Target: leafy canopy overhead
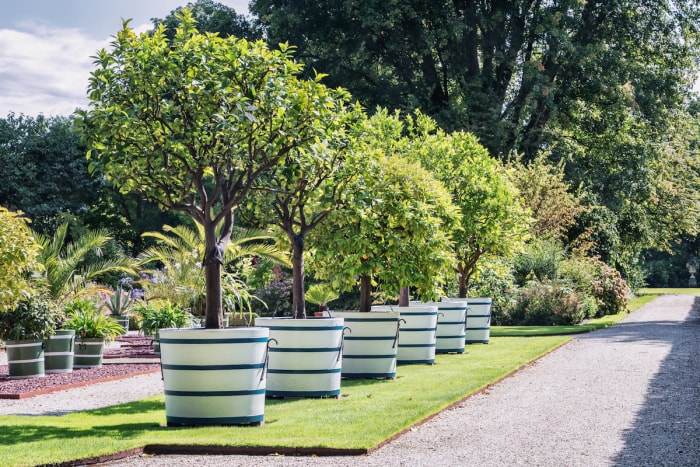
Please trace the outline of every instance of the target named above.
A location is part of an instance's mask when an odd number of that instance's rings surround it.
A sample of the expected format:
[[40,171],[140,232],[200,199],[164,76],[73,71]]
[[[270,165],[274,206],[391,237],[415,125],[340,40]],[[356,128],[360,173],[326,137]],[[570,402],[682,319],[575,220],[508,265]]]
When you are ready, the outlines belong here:
[[[99,51],[89,87],[90,110],[81,114],[92,148],[90,156],[123,192],[133,191],[166,209],[182,211],[204,227],[206,247],[205,259],[207,308],[206,327],[221,327],[221,256],[229,242],[233,226],[233,208],[242,202],[262,174],[272,169],[292,151],[332,139],[328,126],[342,110],[347,93],[326,88],[321,82],[322,75],[309,80],[297,78],[303,67],[292,59],[292,48],[282,44],[278,50],[270,50],[263,41],[253,42],[233,37],[223,38],[211,33],[199,34],[190,10],[185,9],[176,16],[180,22],[171,41],[162,25],[154,33],[137,35],[125,23],[112,45],[112,51]],[[216,229],[222,222],[224,226],[218,235]]]

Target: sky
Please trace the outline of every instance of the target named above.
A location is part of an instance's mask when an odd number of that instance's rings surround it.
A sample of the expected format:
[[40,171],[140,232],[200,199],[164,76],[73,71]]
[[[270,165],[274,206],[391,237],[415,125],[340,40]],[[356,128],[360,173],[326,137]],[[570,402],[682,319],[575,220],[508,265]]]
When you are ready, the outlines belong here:
[[[78,107],[87,108],[86,91],[90,72],[94,69],[92,56],[100,49],[107,48],[116,32],[121,29],[123,19],[132,19],[130,26],[137,31],[146,31],[152,27],[151,18],[163,18],[176,8],[195,0],[0,0],[0,118],[6,118],[11,112],[35,117],[40,114],[47,116],[69,116]],[[237,13],[247,15],[249,0],[215,0],[235,9]]]

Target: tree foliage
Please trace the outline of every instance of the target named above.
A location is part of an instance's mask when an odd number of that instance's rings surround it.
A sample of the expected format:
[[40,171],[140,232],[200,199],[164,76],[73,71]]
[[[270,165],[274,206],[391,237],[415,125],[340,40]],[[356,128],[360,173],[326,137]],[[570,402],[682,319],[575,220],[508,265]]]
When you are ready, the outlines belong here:
[[30,272],[36,268],[36,261],[40,247],[35,241],[27,222],[20,212],[12,212],[0,206],[0,313],[12,311],[22,299],[26,299],[32,294],[33,288],[28,281]]
[[433,119],[419,113],[415,118],[409,118],[409,133],[412,137],[409,153],[445,185],[460,213],[459,226],[452,234],[457,262],[456,267],[460,297],[466,297],[470,280],[477,271],[479,260],[485,255],[508,256],[518,250],[526,239],[531,220],[526,209],[522,204],[517,191],[508,178],[504,166],[490,156],[474,135],[463,132],[447,133],[437,128]]
[[[35,232],[33,234],[36,242],[42,247],[37,260],[41,266],[41,280],[44,284],[50,297],[55,300],[61,301],[69,298],[74,295],[85,294],[96,287],[95,282],[107,273],[117,271],[127,275],[136,273],[133,262],[129,257],[119,257],[108,259],[101,259],[101,249],[112,239],[105,230],[88,231],[73,241],[67,241],[68,223],[59,225],[52,237]],[[95,251],[98,259],[90,261],[88,256]]]
[[[335,93],[319,83],[318,79],[306,80],[298,79],[303,67],[292,59],[292,49],[283,45],[279,50],[271,50],[263,43],[199,33],[191,13],[186,9],[177,15],[180,22],[173,39],[169,40],[163,25],[151,34],[136,35],[126,23],[113,42],[111,51],[102,50],[98,53],[89,86],[90,110],[80,113],[92,148],[91,157],[123,192],[134,191],[165,209],[182,211],[204,227],[206,244],[205,266],[207,307],[205,325],[208,329],[221,327],[221,261],[233,228],[233,210],[246,196],[260,175],[273,167],[291,151],[325,137],[326,120],[333,120],[336,108]],[[216,228],[220,223],[224,226],[217,237]]]
[[455,266],[450,232],[459,217],[450,195],[440,182],[419,164],[411,154],[411,140],[403,135],[404,125],[398,118],[382,111],[372,117],[365,131],[361,149],[363,158],[355,169],[358,174],[338,210],[330,214],[328,222],[320,227],[314,239],[314,258],[315,270],[319,278],[330,281],[335,290],[350,290],[360,283],[360,311],[369,311],[371,286],[378,286],[389,295],[397,295],[402,288],[414,287],[418,295],[428,299],[436,298],[445,273]]
[[293,291],[292,296],[293,315],[297,318],[305,318],[305,265],[304,254],[309,233],[323,223],[327,217],[346,197],[358,166],[355,142],[355,125],[365,117],[358,104],[350,105],[350,95],[338,88],[334,95],[335,106],[332,114],[320,125],[325,126],[325,134],[307,148],[299,148],[289,152],[276,168],[262,175],[256,185],[254,195],[249,198],[245,211],[252,221],[264,225],[275,225],[285,233],[291,249]]
[[10,114],[4,119],[0,119],[0,164],[3,174],[0,189],[0,205],[16,210],[21,210],[33,221],[32,225],[34,229],[44,233],[52,232],[61,221],[60,214],[83,215],[103,188],[103,181],[88,174],[85,148],[71,118],[59,117],[48,118],[41,115],[35,118],[21,115]]
[[[573,233],[582,237],[590,252],[627,271],[647,245],[663,249],[682,232],[692,235],[697,224],[695,191],[698,173],[691,146],[681,144],[688,135],[684,128],[690,120],[684,106],[694,81],[700,56],[700,1],[638,0],[627,2],[565,0],[561,1],[519,0],[506,2],[483,0],[388,2],[288,2],[281,0],[253,0],[250,6],[271,41],[288,41],[299,46],[299,55],[311,65],[330,73],[330,83],[342,85],[370,109],[378,105],[412,111],[416,108],[435,119],[445,131],[462,130],[475,134],[493,157],[521,154],[526,164],[542,153],[555,165],[564,160],[567,182],[580,189],[588,208]],[[670,209],[676,203],[683,209]]]
[[575,224],[576,218],[585,208],[565,177],[563,160],[556,166],[549,163],[545,157],[540,156],[524,164],[520,159],[512,161],[509,167],[509,176],[518,190],[521,202],[529,209],[534,221],[531,225],[530,231],[533,236],[539,238],[543,237],[561,240],[565,239],[569,229]]
[[162,19],[155,18],[151,20],[155,29],[162,25],[166,28],[166,36],[172,40],[179,23],[178,17],[185,8],[189,9],[197,24],[197,29],[202,32],[218,33],[222,38],[233,36],[250,40],[260,39],[263,35],[259,28],[250,20],[244,16],[237,14],[234,9],[223,4],[212,0],[198,0],[190,2],[184,7],[179,7],[171,11],[169,15]]
[[593,101],[600,111],[614,101],[619,88],[627,83],[633,88],[640,116],[653,123],[663,120],[664,108],[674,107],[691,84],[699,49],[698,30],[700,7],[697,1],[645,0],[626,2],[564,0],[560,1],[522,0],[505,2],[489,0],[425,0],[406,2],[369,1],[357,2],[348,0],[331,2],[270,0],[252,0],[249,8],[258,18],[271,42],[288,41],[300,47],[300,56],[310,65],[331,73],[332,83],[344,86],[369,108],[379,105],[390,108],[419,109],[432,116],[446,129],[463,129],[474,133],[493,155],[510,153],[513,149],[531,159],[547,141],[550,123],[565,118],[577,100]]

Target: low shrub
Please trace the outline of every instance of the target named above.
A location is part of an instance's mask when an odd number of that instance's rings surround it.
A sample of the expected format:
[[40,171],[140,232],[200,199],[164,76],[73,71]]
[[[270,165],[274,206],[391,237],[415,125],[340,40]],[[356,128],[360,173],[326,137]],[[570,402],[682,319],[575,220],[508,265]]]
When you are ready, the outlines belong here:
[[587,311],[583,302],[583,296],[568,287],[564,287],[559,284],[549,282],[545,283],[537,281],[532,281],[522,288],[518,290],[511,302],[506,309],[504,320],[509,325],[571,325],[580,323],[586,316]]
[[594,317],[601,317],[607,315],[616,314],[626,311],[629,297],[629,287],[618,271],[597,258],[581,257],[572,257],[562,266],[562,278],[580,293],[592,296],[596,301],[597,306]]
[[536,239],[532,243],[528,244],[525,250],[516,257],[513,266],[513,274],[516,282],[519,286],[523,286],[530,280],[544,281],[551,280],[549,281],[557,280],[560,275],[560,268],[565,258],[565,252],[561,243],[555,240],[547,239]]

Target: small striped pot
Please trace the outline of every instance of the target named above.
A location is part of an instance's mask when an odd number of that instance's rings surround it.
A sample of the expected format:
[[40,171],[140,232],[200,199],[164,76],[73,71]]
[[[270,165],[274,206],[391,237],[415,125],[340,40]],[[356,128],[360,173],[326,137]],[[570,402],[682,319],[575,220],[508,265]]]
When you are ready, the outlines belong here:
[[466,335],[465,340],[467,344],[479,343],[488,344],[490,340],[490,331],[491,313],[492,299],[487,297],[473,297],[468,298],[455,298],[445,299],[446,301],[455,302],[466,302],[468,307],[466,322]]
[[189,328],[160,330],[161,360],[165,399],[166,421],[169,426],[230,425],[258,425],[263,424],[266,386],[265,367],[269,332],[267,328],[255,327],[217,329]]
[[44,358],[45,356],[45,374],[52,374],[70,373],[73,371],[74,357],[74,350],[75,330],[58,330],[48,339],[44,341],[45,346]]
[[438,311],[436,339],[436,354],[457,353],[464,353],[466,338],[466,328],[467,302],[450,302],[443,301],[439,302],[426,302],[425,305],[437,305]]
[[344,321],[341,317],[300,319],[286,318],[256,318],[255,324],[269,329],[270,342],[269,349],[269,362],[267,380],[267,397],[338,397],[340,393]]
[[41,339],[25,339],[27,340],[9,341],[6,342],[6,348],[8,363],[9,379],[21,379],[39,377],[45,376],[45,364],[43,342]]
[[77,338],[74,344],[74,351],[73,368],[77,369],[84,368],[98,368],[102,366],[103,360],[103,353],[105,344],[105,340],[100,338]]
[[399,312],[370,313],[353,311],[329,311],[333,317],[340,317],[344,319],[346,330],[343,336],[342,377],[360,379],[394,379],[396,375],[396,370],[399,330]]

